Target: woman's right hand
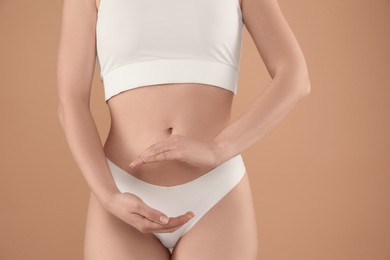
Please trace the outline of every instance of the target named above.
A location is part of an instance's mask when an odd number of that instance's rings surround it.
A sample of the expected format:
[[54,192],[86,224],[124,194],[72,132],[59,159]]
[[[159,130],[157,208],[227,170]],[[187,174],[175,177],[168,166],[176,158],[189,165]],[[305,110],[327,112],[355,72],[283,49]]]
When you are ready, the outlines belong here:
[[[131,193],[127,193],[115,192],[110,198],[106,204],[105,207],[108,211],[123,221],[134,227],[142,233],[149,233],[153,232],[164,233],[172,232],[179,228],[193,217],[194,213],[190,211],[182,215],[174,217],[169,217],[163,213],[149,206],[141,199],[137,196]],[[164,216],[167,217],[167,222],[164,223],[160,217]]]

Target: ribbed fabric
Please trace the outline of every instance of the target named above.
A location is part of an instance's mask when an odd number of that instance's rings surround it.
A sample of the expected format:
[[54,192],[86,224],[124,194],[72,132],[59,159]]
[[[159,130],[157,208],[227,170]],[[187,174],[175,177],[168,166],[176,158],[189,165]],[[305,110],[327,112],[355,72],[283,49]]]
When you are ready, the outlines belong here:
[[201,83],[217,86],[231,91],[237,95],[237,85],[241,54],[243,20],[239,0],[115,0],[100,0],[96,29],[97,45],[97,59],[100,69],[100,78],[104,84],[105,100],[126,90],[148,85],[170,83]]

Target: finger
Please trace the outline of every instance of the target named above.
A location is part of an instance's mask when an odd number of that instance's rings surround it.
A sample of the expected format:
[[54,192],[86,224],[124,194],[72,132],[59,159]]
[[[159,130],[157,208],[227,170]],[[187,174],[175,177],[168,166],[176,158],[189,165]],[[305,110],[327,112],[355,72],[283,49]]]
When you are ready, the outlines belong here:
[[171,149],[172,150],[167,150],[164,152],[157,154],[152,154],[141,156],[133,160],[135,161],[128,166],[133,167],[134,167],[147,163],[151,163],[164,161],[171,160],[178,160],[182,161],[184,159],[183,156],[183,151],[179,150],[175,150]]
[[146,162],[145,158],[151,156],[155,155],[172,150],[173,147],[171,146],[169,142],[160,142],[148,147],[148,148],[133,159],[132,163],[129,164],[130,167],[135,167],[140,165]]
[[170,218],[163,213],[157,210],[152,208],[145,203],[143,202],[141,202],[138,206],[135,213],[136,213],[155,223],[163,224],[164,225],[168,223]]
[[172,225],[173,227],[184,224],[184,223],[188,222],[191,218],[195,216],[195,214],[191,211],[190,211],[186,213],[185,214],[174,217],[170,217],[168,225]]
[[186,213],[186,214],[177,217],[171,218],[168,224],[162,225],[151,221],[146,218],[143,218],[142,223],[141,225],[143,230],[146,232],[156,232],[163,233],[172,232],[177,229],[179,228],[193,218],[193,214]]
[[[192,218],[189,218],[188,221],[179,225],[167,228],[167,227],[160,225],[160,227],[150,227],[146,229],[149,230],[145,232],[162,233],[170,233],[175,231],[180,228],[190,220]],[[156,224],[156,223],[151,222],[151,223]]]
[[168,151],[173,149],[173,147],[172,142],[168,141],[163,141],[154,144],[139,155],[141,156],[145,156],[150,155],[157,154]]
[[173,160],[183,160],[183,152],[181,151],[176,150],[172,150],[167,152],[166,152],[155,155],[151,155],[143,158],[144,163],[152,163],[164,161]]

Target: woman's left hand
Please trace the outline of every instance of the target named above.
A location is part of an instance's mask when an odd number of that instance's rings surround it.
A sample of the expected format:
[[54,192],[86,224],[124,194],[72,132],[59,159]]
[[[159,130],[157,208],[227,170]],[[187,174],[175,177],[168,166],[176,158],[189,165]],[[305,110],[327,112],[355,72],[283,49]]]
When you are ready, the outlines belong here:
[[150,146],[135,158],[130,165],[131,169],[146,163],[151,163],[172,160],[176,160],[187,163],[193,166],[206,169],[211,169],[216,167],[221,163],[217,153],[216,143],[200,141],[190,137],[178,134],[173,134],[167,139],[161,142],[156,143]]

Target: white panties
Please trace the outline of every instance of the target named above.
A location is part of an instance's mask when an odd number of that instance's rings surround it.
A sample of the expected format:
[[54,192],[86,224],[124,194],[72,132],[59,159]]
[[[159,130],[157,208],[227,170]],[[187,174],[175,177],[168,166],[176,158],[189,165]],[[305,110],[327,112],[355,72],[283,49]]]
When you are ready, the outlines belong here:
[[189,182],[183,184],[172,186],[160,186],[148,183],[128,173],[106,158],[112,174],[118,188],[122,192],[128,192],[134,194],[142,199],[149,206],[162,212],[170,217],[174,217],[184,214],[189,211],[196,213],[193,218],[178,229],[170,233],[153,233],[162,243],[168,249],[173,248],[181,237],[195,225],[209,210],[231,190],[238,184],[246,172],[246,169],[241,154],[239,154],[199,177]]

